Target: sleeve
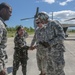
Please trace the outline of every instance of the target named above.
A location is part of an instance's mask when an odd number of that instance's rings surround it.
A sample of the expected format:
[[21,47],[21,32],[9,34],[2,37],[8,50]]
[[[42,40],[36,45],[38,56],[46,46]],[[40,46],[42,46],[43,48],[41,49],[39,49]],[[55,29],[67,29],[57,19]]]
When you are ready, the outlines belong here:
[[54,29],[54,33],[55,37],[54,35],[53,39],[49,40],[48,42],[50,45],[51,46],[55,45],[59,43],[62,43],[64,41],[65,37],[63,29],[60,24],[56,23],[57,22],[52,22],[51,24],[52,26],[53,31]]
[[0,65],[0,73],[3,69],[1,63]]
[[0,45],[1,43],[3,32],[3,30],[0,26]]
[[24,32],[24,37],[27,38],[28,38],[28,34],[25,30]]
[[35,44],[36,40],[36,31],[32,40],[31,45],[32,46]]
[[3,65],[1,59],[0,62],[0,73],[3,69]]

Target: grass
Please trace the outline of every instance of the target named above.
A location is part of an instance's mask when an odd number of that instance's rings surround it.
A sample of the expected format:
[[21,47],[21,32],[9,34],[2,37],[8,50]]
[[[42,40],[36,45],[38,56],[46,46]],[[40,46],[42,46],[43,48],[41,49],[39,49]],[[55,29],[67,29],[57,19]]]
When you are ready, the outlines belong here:
[[15,31],[8,31],[8,32],[7,36],[10,37],[14,37],[15,35]]
[[[8,37],[14,37],[16,32],[17,31],[8,31]],[[34,34],[34,31],[27,31],[29,35]],[[75,31],[71,30],[73,31],[68,31],[68,33],[75,33]]]
[[[8,31],[8,32],[7,36],[10,37],[14,37],[16,32],[17,31]],[[34,31],[30,32],[30,30],[28,33],[29,35],[34,34]]]

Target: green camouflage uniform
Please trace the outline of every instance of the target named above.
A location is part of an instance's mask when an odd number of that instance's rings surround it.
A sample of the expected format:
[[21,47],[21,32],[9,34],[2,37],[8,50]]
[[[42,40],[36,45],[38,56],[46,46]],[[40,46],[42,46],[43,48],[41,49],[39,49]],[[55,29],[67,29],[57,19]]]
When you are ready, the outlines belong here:
[[[7,25],[5,24],[3,19],[1,17],[0,20],[0,73],[3,69],[4,67],[6,70],[5,63],[6,65],[7,56],[5,48],[6,47],[7,37],[7,31],[5,26]],[[6,74],[7,75],[7,70],[6,71],[5,70]]]
[[[39,69],[39,70],[44,69],[46,74],[47,75],[65,75],[64,71],[63,70],[65,64],[64,57],[65,48],[63,43],[64,37],[64,33],[62,27],[57,22],[53,21],[49,21],[47,25],[46,25],[42,28],[41,29],[39,28],[38,27],[36,31],[33,39],[31,45],[35,45],[34,44],[36,40],[37,50],[37,54],[36,52],[37,56],[37,61]],[[39,44],[40,40],[42,43],[44,41],[48,43],[49,45],[50,46],[46,48],[44,47]]]
[[26,46],[26,43],[25,38],[29,37],[28,36],[27,32],[25,32],[24,36],[20,37],[19,36],[17,33],[14,39],[15,47],[15,49],[13,59],[13,75],[16,75],[16,73],[19,67],[19,66],[21,62],[22,68],[23,75],[26,75],[26,70],[27,62],[28,54],[26,49],[22,48],[22,46]]

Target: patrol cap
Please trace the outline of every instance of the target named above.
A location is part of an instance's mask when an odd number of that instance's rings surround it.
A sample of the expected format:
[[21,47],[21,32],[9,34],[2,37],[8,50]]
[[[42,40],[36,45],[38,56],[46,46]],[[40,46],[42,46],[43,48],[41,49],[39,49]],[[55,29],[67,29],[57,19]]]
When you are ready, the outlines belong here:
[[0,10],[4,8],[8,8],[12,6],[10,6],[6,3],[4,2],[0,4]]
[[38,17],[37,18],[44,21],[47,21],[49,18],[48,14],[44,13],[45,12],[40,12],[39,14],[38,12]]

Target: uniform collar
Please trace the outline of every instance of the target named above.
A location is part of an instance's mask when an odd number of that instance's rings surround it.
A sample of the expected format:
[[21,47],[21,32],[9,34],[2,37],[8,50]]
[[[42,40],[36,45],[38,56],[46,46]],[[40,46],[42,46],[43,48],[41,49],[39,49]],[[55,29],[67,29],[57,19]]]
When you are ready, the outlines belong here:
[[8,26],[6,25],[4,20],[0,17],[0,19],[4,24],[6,28]]

